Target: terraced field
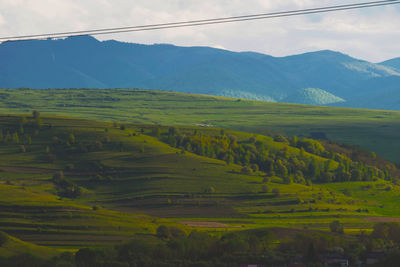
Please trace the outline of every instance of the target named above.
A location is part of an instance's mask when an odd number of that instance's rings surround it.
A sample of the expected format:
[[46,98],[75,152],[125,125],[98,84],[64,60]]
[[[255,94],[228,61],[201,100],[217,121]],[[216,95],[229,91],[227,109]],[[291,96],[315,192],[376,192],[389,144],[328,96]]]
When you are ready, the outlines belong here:
[[36,109],[46,114],[63,115],[99,121],[120,122],[128,123],[174,125],[185,126],[208,125],[254,133],[267,134],[282,133],[288,136],[310,136],[318,139],[325,138],[350,145],[356,145],[397,162],[400,158],[400,145],[397,141],[400,128],[400,112],[394,111],[371,110],[325,107],[243,100],[229,98],[149,90],[112,89],[106,90],[78,89],[48,89],[44,90],[14,89],[1,89],[0,94],[0,113],[6,114],[15,113],[28,113]]
[[[175,225],[187,232],[193,229],[215,233],[267,227],[284,227],[298,229],[328,230],[332,220],[340,220],[345,226],[345,233],[356,233],[362,230],[370,231],[377,221],[395,221],[400,214],[400,208],[398,204],[399,186],[379,178],[374,181],[306,184],[284,183],[280,176],[272,176],[266,181],[267,174],[261,171],[243,173],[243,166],[204,156],[200,156],[180,148],[172,147],[162,140],[171,127],[145,124],[129,124],[98,122],[72,118],[41,115],[37,120],[30,115],[2,115],[0,119],[0,125],[3,135],[0,152],[0,230],[20,239],[38,245],[55,248],[60,252],[66,249],[76,249],[86,246],[96,247],[120,243],[138,235],[153,236],[160,225]],[[251,138],[255,138],[271,151],[285,151],[296,154],[301,153],[299,149],[277,141],[268,136],[225,130],[223,134],[235,136],[238,143],[244,143]],[[210,136],[220,133],[221,129],[206,127],[178,127],[180,132],[195,132],[201,136]],[[306,152],[305,156],[324,165],[327,159]],[[161,137],[154,136],[155,129],[160,129]],[[337,163],[331,162],[329,168],[337,168]]]

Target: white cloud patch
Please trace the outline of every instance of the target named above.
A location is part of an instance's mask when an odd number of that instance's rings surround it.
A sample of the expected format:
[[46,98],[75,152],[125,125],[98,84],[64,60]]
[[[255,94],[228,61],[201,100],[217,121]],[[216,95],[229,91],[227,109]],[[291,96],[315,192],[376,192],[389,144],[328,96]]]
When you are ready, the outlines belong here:
[[[237,51],[255,51],[278,56],[282,56],[322,49],[331,49],[372,61],[379,61],[400,56],[397,45],[400,40],[398,29],[400,22],[400,7],[393,6],[304,16],[224,24],[146,32],[140,32],[98,36],[99,39],[113,39],[141,43],[169,43],[188,46],[212,46]],[[201,0],[95,0],[1,0],[0,5],[0,32],[2,36],[19,35],[92,29],[150,24],[262,13],[310,8],[323,6],[338,5],[365,1],[357,0],[269,0]]]

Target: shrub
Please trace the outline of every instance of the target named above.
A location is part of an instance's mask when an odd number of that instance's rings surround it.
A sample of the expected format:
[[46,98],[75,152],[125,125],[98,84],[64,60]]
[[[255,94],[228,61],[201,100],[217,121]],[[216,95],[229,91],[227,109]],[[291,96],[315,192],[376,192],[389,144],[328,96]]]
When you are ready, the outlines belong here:
[[3,232],[0,232],[0,248],[8,239],[7,235]]
[[280,195],[280,190],[277,188],[273,188],[272,190],[272,194],[273,193],[275,197],[279,197]]
[[78,267],[82,266],[95,266],[96,264],[96,253],[92,249],[86,248],[81,248],[75,255],[75,260],[76,264]]
[[162,225],[158,227],[156,233],[157,237],[161,239],[169,239],[171,237],[171,233],[168,227],[164,225]]
[[215,193],[215,188],[212,186],[208,187],[205,191],[207,193]]
[[34,119],[38,119],[40,116],[40,112],[36,110],[33,110],[32,112],[32,116]]
[[171,236],[175,238],[184,237],[186,237],[186,233],[181,229],[175,226],[170,226],[169,229]]
[[244,174],[248,175],[252,174],[253,171],[252,170],[249,166],[244,166],[243,168],[242,166],[241,173]]
[[279,134],[274,136],[274,141],[277,142],[289,143],[288,139],[284,136]]
[[263,185],[262,188],[262,192],[267,193],[269,192],[269,188],[268,185]]
[[342,224],[337,220],[333,221],[329,224],[329,225],[331,232],[336,233],[343,233],[344,231],[344,229],[343,224]]

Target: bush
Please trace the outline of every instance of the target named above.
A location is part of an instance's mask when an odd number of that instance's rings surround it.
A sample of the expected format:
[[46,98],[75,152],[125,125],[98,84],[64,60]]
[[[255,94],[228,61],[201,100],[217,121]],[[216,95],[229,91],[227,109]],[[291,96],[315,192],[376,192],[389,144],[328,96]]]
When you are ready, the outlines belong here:
[[244,166],[243,168],[242,166],[241,173],[244,174],[248,175],[252,174],[253,171],[252,170],[249,166]]
[[274,136],[274,141],[277,142],[289,143],[288,139],[284,136],[279,134]]
[[0,248],[8,239],[7,235],[3,232],[0,232]]
[[263,185],[262,188],[262,192],[264,193],[268,193],[269,192],[269,188],[268,185]]
[[273,188],[272,190],[272,194],[273,193],[275,197],[279,197],[280,195],[280,190],[277,188]]
[[26,149],[24,145],[22,145],[19,147],[19,151],[22,153],[25,153],[26,151]]
[[53,180],[55,183],[59,183],[60,181],[64,180],[64,175],[63,171],[60,171],[56,173],[53,175]]
[[76,264],[78,267],[95,266],[96,264],[96,252],[88,248],[81,248],[75,255],[75,260]]
[[181,229],[175,226],[170,226],[169,229],[171,236],[175,238],[186,237],[186,233]]
[[331,231],[331,232],[336,233],[343,233],[344,231],[344,229],[343,224],[342,224],[337,220],[333,221],[332,221],[329,226]]
[[34,119],[38,119],[40,116],[40,112],[36,110],[33,110],[32,113],[32,115]]
[[164,225],[162,225],[158,227],[156,233],[157,237],[164,240],[169,239],[171,237],[171,233],[168,227]]
[[207,193],[215,193],[215,188],[212,186],[208,187],[205,191]]

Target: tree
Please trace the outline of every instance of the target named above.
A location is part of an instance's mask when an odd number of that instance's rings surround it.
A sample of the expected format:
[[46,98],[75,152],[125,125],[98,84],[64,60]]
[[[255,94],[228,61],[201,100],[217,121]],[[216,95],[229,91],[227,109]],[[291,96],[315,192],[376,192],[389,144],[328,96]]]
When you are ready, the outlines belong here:
[[164,240],[169,239],[171,237],[171,233],[168,227],[164,225],[162,225],[157,228],[156,233],[157,237]]
[[225,160],[227,164],[228,165],[229,165],[234,162],[234,158],[231,154],[227,154],[225,158]]
[[295,135],[294,137],[293,135],[292,142],[293,146],[297,146],[298,141],[298,137]]
[[283,183],[287,184],[291,184],[292,182],[292,178],[290,176],[286,175],[287,176],[283,176]]
[[20,140],[19,141],[19,136],[17,132],[16,131],[13,135],[12,140],[14,144],[19,144]]
[[74,144],[75,142],[75,135],[72,133],[70,133],[69,136],[69,140],[70,144]]
[[272,190],[272,194],[273,193],[275,197],[279,197],[280,195],[280,190],[277,188],[273,188]]
[[168,131],[168,133],[171,137],[172,134],[172,136],[177,134],[178,133],[178,129],[175,127],[170,127]]
[[22,145],[19,147],[19,151],[22,153],[25,153],[26,151],[26,149],[24,145]]
[[333,221],[329,224],[329,225],[331,232],[336,233],[343,233],[344,231],[344,229],[343,224],[342,224],[337,220]]
[[171,236],[174,238],[186,237],[186,234],[182,229],[175,226],[170,226],[169,229]]
[[96,252],[88,248],[81,248],[75,255],[75,261],[77,266],[80,267],[85,267],[96,266]]
[[24,133],[24,128],[22,124],[20,124],[19,127],[19,133],[22,134]]
[[55,183],[59,183],[64,180],[64,175],[63,171],[60,171],[56,173],[53,176],[53,180]]
[[161,129],[159,127],[155,127],[154,129],[153,127],[152,133],[154,137],[159,138],[160,138],[161,134]]
[[253,171],[252,170],[249,166],[244,166],[243,168],[242,166],[241,173],[244,174],[248,175],[252,174]]
[[264,193],[268,193],[269,192],[269,188],[268,185],[263,185],[262,188],[262,192]]
[[0,232],[0,248],[8,239],[7,235],[3,232]]
[[205,191],[207,193],[215,193],[215,188],[212,186],[208,187]]
[[40,112],[36,110],[33,110],[32,113],[33,118],[36,120],[40,118]]

